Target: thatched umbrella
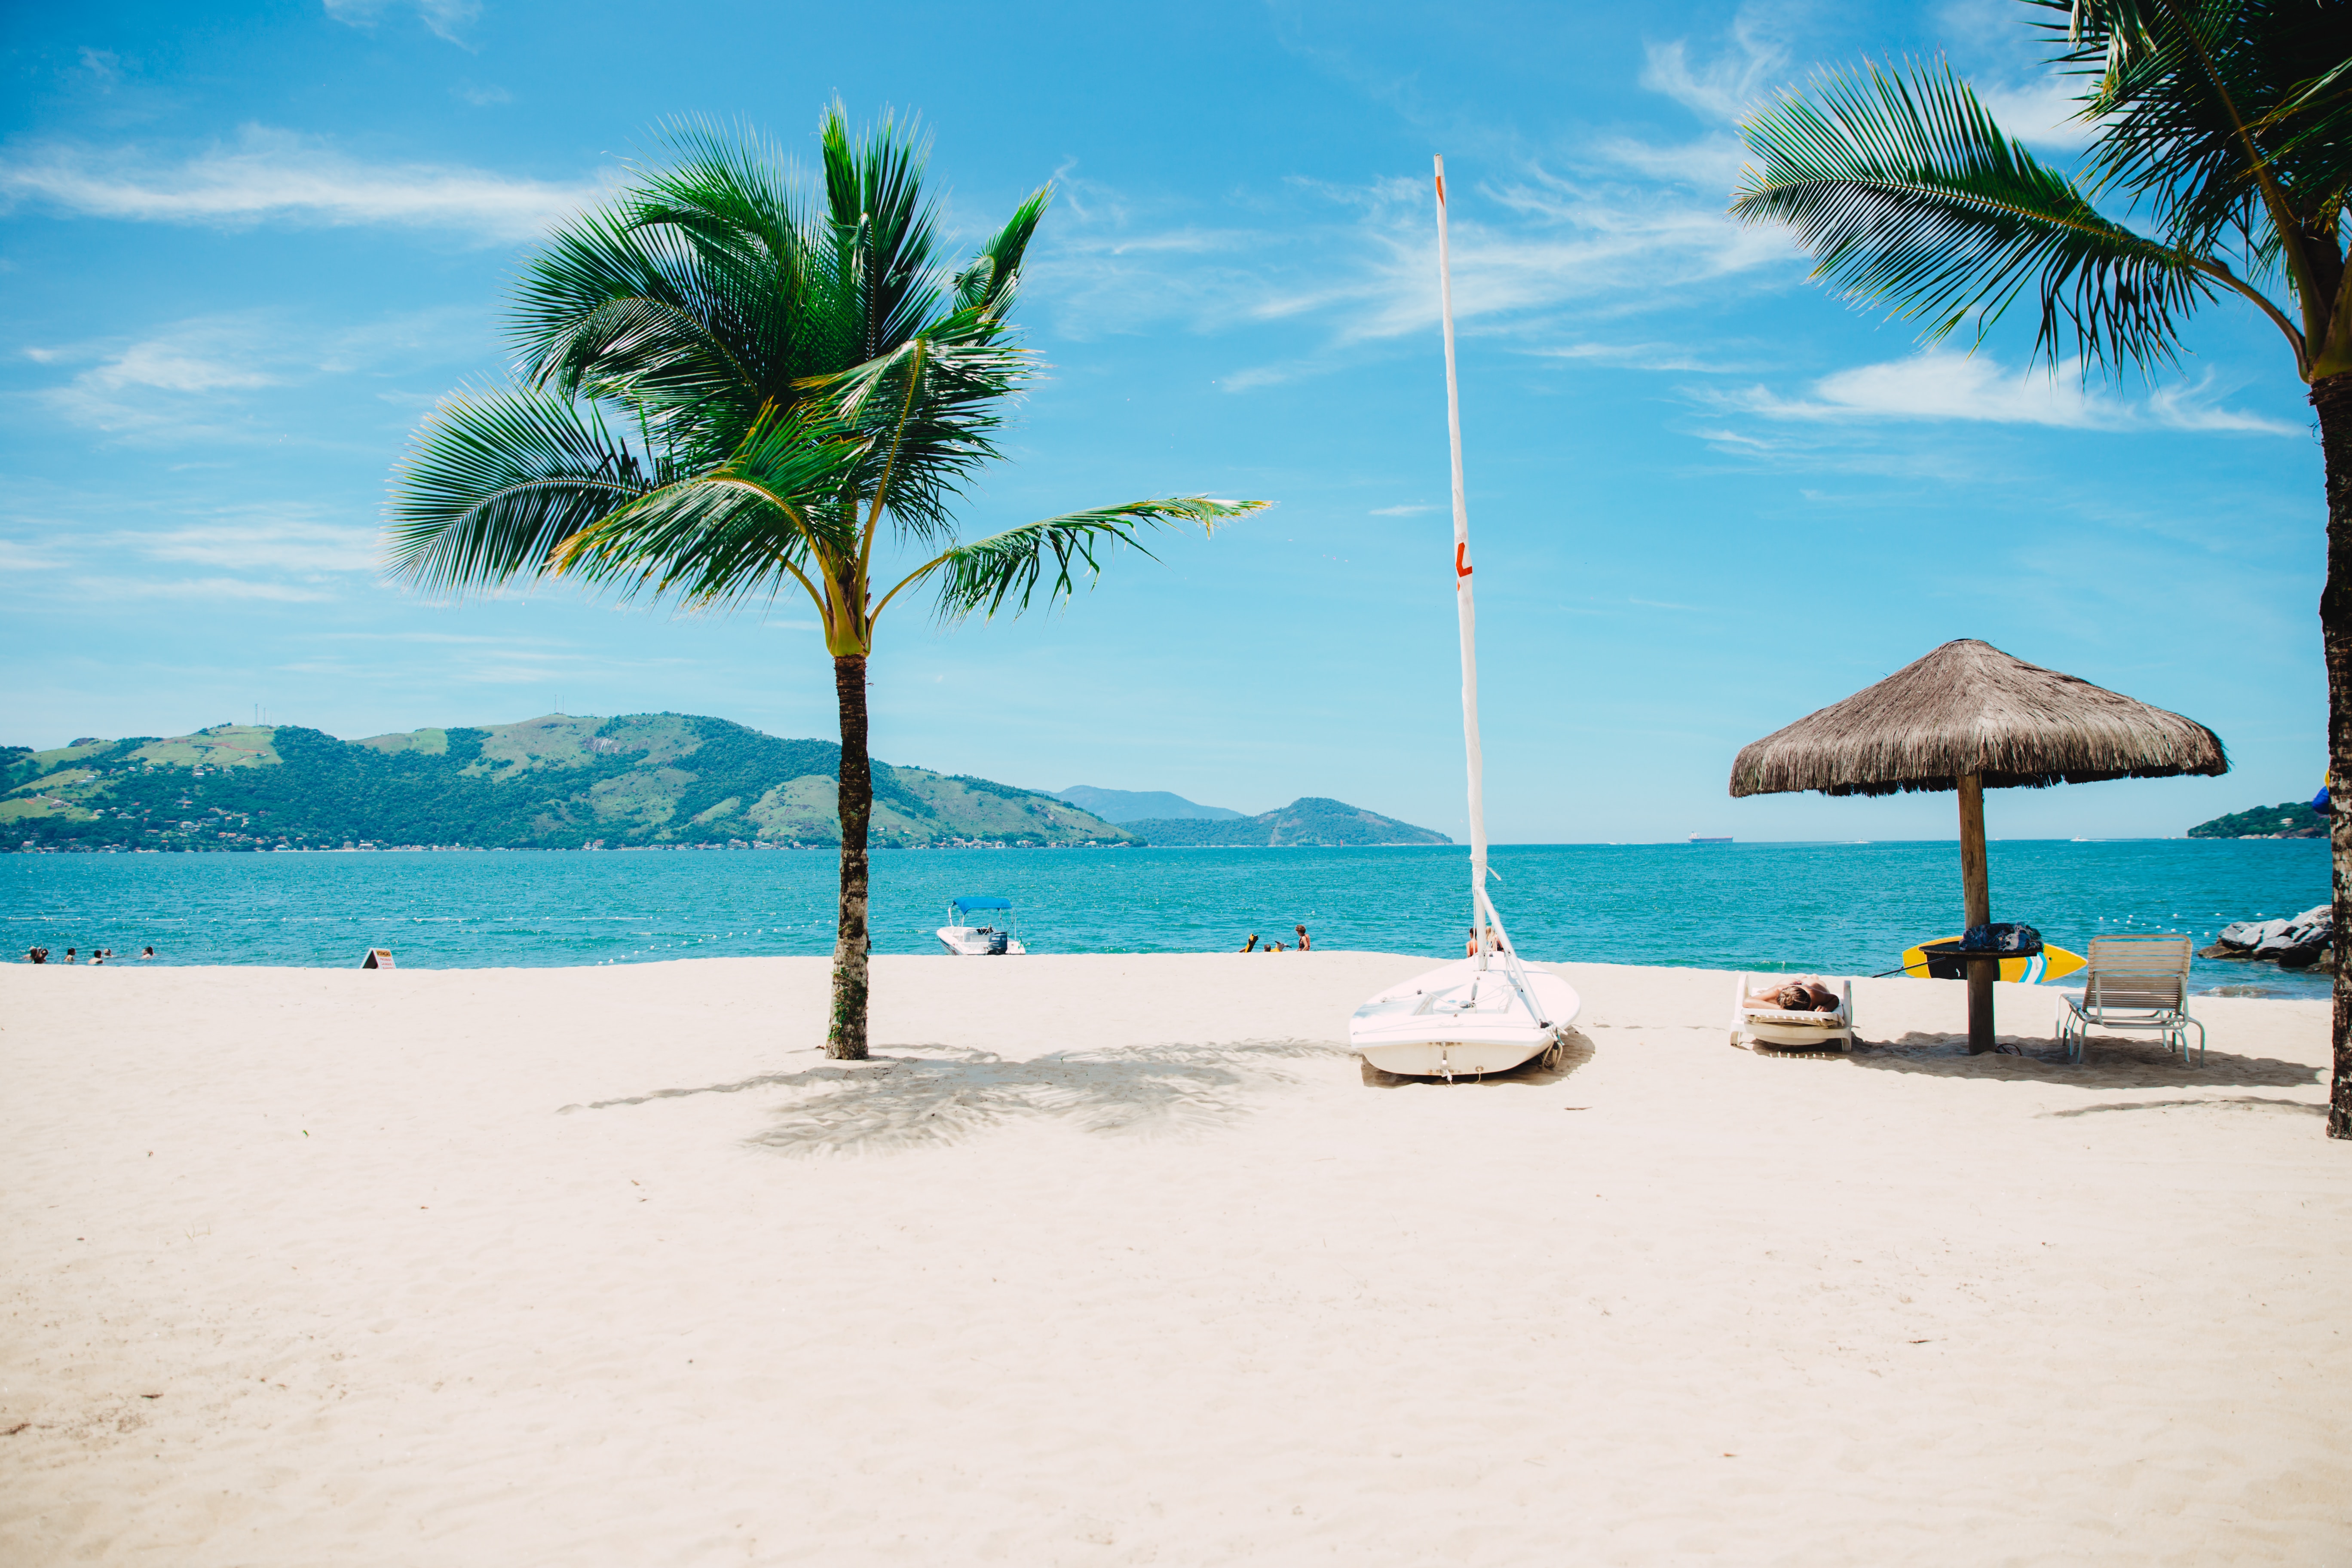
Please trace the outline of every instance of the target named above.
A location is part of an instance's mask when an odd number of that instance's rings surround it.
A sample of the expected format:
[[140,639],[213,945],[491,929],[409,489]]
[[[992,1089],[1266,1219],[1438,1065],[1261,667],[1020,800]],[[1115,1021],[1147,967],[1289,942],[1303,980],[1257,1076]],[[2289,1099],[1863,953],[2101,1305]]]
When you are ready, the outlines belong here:
[[[1982,791],[1988,787],[2037,787],[2121,778],[2224,773],[2229,764],[2220,738],[2201,724],[2063,674],[2025,663],[1974,638],[1951,641],[1876,684],[1753,742],[1739,752],[1729,777],[1732,796],[1811,790],[1833,795],[1958,790],[1965,922],[1974,927],[1990,921]],[[1969,964],[1970,1051],[1984,1052],[1993,1044],[1990,963]]]

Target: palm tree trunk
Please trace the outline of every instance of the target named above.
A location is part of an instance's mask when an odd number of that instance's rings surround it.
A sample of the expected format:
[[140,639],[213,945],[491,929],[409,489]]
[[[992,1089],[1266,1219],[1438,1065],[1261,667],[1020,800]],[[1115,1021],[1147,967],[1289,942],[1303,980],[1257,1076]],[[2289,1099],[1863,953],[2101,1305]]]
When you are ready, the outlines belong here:
[[825,1048],[828,1058],[853,1059],[866,1058],[869,942],[868,914],[868,841],[873,794],[867,741],[866,658],[862,655],[844,655],[835,658],[841,746],[837,797],[841,843],[837,936],[833,965],[831,1021]]
[[2327,504],[2327,571],[2319,607],[2329,694],[2328,751],[2335,978],[2333,1017],[2333,1053],[2326,1132],[2333,1138],[2352,1139],[2352,373],[2324,377],[2314,384],[2309,396],[2317,414],[2325,461]]

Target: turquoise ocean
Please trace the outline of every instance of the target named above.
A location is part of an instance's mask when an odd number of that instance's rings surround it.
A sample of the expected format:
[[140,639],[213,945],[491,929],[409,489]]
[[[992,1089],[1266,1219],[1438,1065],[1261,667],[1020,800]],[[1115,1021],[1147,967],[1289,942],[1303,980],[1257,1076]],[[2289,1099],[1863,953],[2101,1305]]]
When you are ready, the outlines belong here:
[[[826,953],[831,945],[836,860],[822,851],[430,852],[0,856],[0,932],[13,959],[33,945],[114,948],[124,959],[152,943],[163,963],[352,966],[369,946],[389,946],[404,968],[592,965],[727,955]],[[1361,849],[922,850],[878,852],[873,861],[875,951],[932,953],[949,897],[993,893],[1014,900],[1022,939],[1035,952],[1192,952],[1237,950],[1251,932],[1285,941],[1304,922],[1318,947],[1458,956],[1467,924],[1467,849],[1457,847]],[[1538,959],[1867,974],[1897,967],[1905,946],[1961,928],[1957,843],[1942,842],[1497,846],[1494,898],[1521,952]],[[2035,924],[2051,942],[2080,951],[2100,931],[2189,931],[2202,947],[2230,921],[2296,913],[2328,899],[2327,844],[2310,840],[1995,841],[1988,847],[1995,918]],[[2257,985],[2272,995],[2322,995],[2328,981],[2259,965],[2199,960],[2198,988]]]

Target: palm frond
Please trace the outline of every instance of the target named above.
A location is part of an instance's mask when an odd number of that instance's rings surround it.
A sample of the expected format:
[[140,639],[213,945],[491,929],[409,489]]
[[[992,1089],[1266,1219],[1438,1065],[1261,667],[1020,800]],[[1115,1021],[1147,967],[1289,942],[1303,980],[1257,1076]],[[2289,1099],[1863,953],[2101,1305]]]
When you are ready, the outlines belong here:
[[720,226],[667,221],[693,216],[632,197],[611,211],[588,214],[560,229],[528,267],[519,290],[514,338],[527,380],[572,395],[625,399],[672,417],[734,423],[734,437],[764,403],[789,398],[792,381],[828,362],[795,352],[806,289],[803,253],[769,254],[762,246],[709,232]]
[[856,480],[860,493],[878,499],[891,519],[917,538],[941,538],[950,531],[952,506],[961,486],[983,465],[1000,456],[994,438],[1006,418],[1007,405],[1034,369],[1032,356],[997,339],[994,327],[961,311],[938,328],[821,384],[832,419],[866,442],[868,456]]
[[386,538],[387,568],[394,577],[431,590],[478,591],[549,574],[564,541],[651,491],[663,478],[658,463],[610,433],[596,407],[534,390],[462,392],[445,400],[417,436],[395,479]]
[[1042,586],[1048,604],[1073,595],[1080,574],[1090,583],[1101,574],[1100,552],[1124,546],[1151,556],[1138,536],[1141,529],[1197,523],[1208,533],[1222,524],[1265,509],[1269,502],[1176,496],[1071,513],[1019,527],[949,549],[898,586],[935,576],[938,582],[937,611],[943,621],[959,621],[976,612],[991,617],[1010,604],[1015,616],[1027,609]]
[[933,263],[935,217],[933,205],[921,197],[921,183],[929,148],[917,122],[902,130],[891,114],[854,140],[838,100],[824,114],[820,124],[827,206],[832,226],[836,281],[844,314],[854,312],[861,334],[853,357],[870,361],[909,339],[933,313],[939,291]]
[[[2191,249],[2210,247],[2232,232],[2260,237],[2265,229],[2292,228],[2335,247],[2334,217],[2352,173],[2352,5],[2301,0],[2068,0],[2068,31],[2058,61],[2096,78],[2087,111],[2101,126],[2091,165],[2095,192],[2120,191],[2160,223],[2170,241]],[[2300,289],[2303,268],[2291,265],[2288,272]]]
[[857,555],[858,535],[822,505],[857,459],[861,447],[831,428],[784,415],[762,423],[727,461],[674,479],[569,538],[554,554],[555,570],[631,598],[671,596],[698,608],[770,596],[790,580],[810,590],[822,610],[825,602],[814,582]]
[[1818,259],[1817,275],[1833,279],[1853,300],[1922,323],[1922,338],[1934,342],[1976,314],[1980,330],[2029,288],[2038,295],[2041,321],[2034,347],[2055,361],[2073,350],[2089,364],[2113,362],[2149,369],[2176,356],[2179,316],[2212,295],[2214,281],[2196,265],[2203,258],[2144,237],[2101,214],[2084,192],[2002,132],[1964,82],[1948,69],[1915,69],[1907,78],[1871,66],[1861,74],[1826,77],[1811,100],[1792,94],[1742,125],[1743,137],[1763,163],[1745,173],[1731,210],[1744,222],[1786,221]]
[[1027,247],[1052,197],[1054,188],[1049,184],[1031,194],[1001,229],[982,248],[970,266],[955,276],[953,287],[959,308],[991,320],[1002,320],[1010,310]]

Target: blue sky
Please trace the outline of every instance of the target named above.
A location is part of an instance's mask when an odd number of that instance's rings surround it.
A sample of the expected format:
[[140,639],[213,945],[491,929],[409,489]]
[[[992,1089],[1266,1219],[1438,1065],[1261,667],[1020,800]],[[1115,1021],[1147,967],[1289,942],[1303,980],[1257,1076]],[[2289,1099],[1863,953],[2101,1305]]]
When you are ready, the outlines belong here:
[[1311,793],[1461,834],[1463,805],[1429,154],[1451,169],[1466,455],[1478,580],[1490,827],[1499,840],[1950,837],[1953,797],[1727,799],[1738,747],[1963,635],[2200,719],[2231,748],[2230,777],[2003,792],[1988,807],[1993,837],[2174,835],[2205,816],[2312,793],[2324,758],[2320,458],[2285,347],[2248,308],[2210,307],[2181,373],[2150,387],[2027,372],[2028,321],[1937,351],[1819,290],[1786,234],[1728,223],[1742,105],[1864,55],[1948,55],[2045,155],[2069,155],[2063,101],[2011,5],[524,5],[507,0],[291,0],[273,5],[9,7],[0,144],[0,578],[8,670],[0,740],[38,745],[268,716],[345,735],[567,712],[707,711],[788,736],[833,733],[831,669],[803,605],[706,619],[594,604],[562,589],[452,605],[386,586],[375,573],[377,516],[392,464],[441,393],[501,376],[500,307],[534,237],[612,186],[669,116],[740,118],[804,153],[824,101],[922,114],[950,230],[969,243],[1045,180],[1059,191],[1034,256],[1022,318],[1053,370],[966,515],[972,532],[1101,501],[1199,491],[1275,500],[1265,518],[1125,561],[1065,613],[947,630],[894,609],[874,661],[877,755],[1032,785],[1163,789],[1253,812]]

